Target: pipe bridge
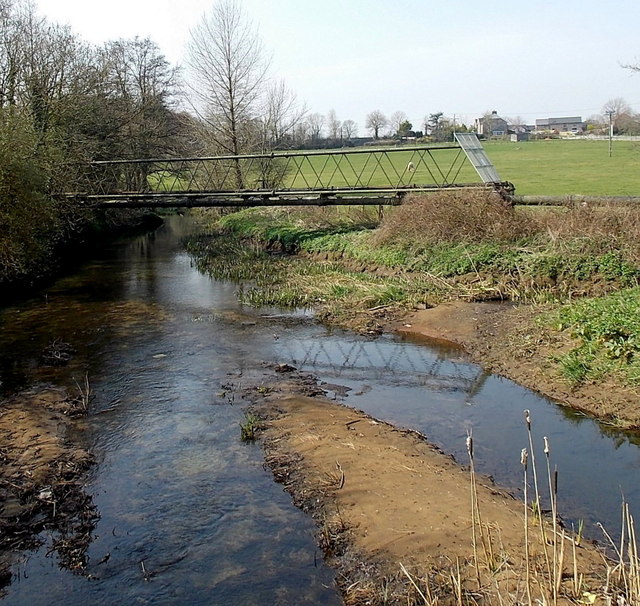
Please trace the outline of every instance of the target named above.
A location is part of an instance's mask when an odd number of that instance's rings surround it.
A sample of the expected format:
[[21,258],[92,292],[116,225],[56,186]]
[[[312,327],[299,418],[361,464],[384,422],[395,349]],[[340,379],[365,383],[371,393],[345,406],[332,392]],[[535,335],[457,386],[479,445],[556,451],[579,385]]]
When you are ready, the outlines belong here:
[[456,134],[456,143],[445,145],[418,145],[409,147],[365,148],[324,151],[295,151],[227,156],[97,161],[76,168],[79,173],[73,181],[82,184],[77,191],[63,192],[58,195],[98,207],[228,207],[298,205],[397,205],[409,193],[431,192],[448,188],[493,188],[501,192],[512,190],[511,184],[501,181],[486,155],[475,134]]

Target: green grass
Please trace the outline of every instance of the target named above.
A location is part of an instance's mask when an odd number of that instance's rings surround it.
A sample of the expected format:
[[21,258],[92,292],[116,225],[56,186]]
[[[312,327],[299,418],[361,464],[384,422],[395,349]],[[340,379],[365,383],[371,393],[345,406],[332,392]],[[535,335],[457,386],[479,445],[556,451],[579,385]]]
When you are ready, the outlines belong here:
[[619,291],[604,297],[598,297],[565,305],[555,312],[544,317],[543,321],[561,331],[566,331],[577,344],[563,355],[558,357],[561,373],[572,385],[579,385],[589,380],[597,381],[605,377],[618,374],[623,375],[625,381],[632,385],[640,385],[640,316],[637,311],[640,307],[640,288],[636,287]]
[[[583,195],[640,196],[640,142],[614,141],[612,157],[608,157],[608,141],[594,141],[553,139],[513,143],[504,141],[484,141],[483,146],[502,179],[514,183],[517,195]],[[385,159],[380,168],[370,161],[365,154],[350,156],[351,166],[343,170],[347,180],[337,171],[330,181],[337,187],[344,184],[355,175],[363,171],[363,180],[375,186],[383,186],[394,180],[397,172],[401,173],[410,161],[414,161],[418,169],[410,177],[413,184],[430,184],[435,181],[426,168],[420,165],[411,150],[389,153],[390,163]],[[325,177],[335,173],[335,163],[324,156],[312,157],[301,166],[303,175],[289,181],[287,185],[291,187],[303,187],[306,182],[310,183],[314,180],[313,169]],[[456,169],[448,175],[450,180],[457,182],[479,182],[479,177],[466,159],[459,174]],[[453,164],[458,152],[454,150],[437,150],[432,153],[445,174]]]
[[[478,176],[459,149],[435,149],[431,155],[421,156],[410,148],[400,150],[390,148],[381,150],[386,153],[375,156],[365,153],[350,154],[347,160],[344,156],[318,155],[311,154],[303,160],[298,160],[300,171],[289,171],[285,181],[285,187],[296,188],[317,187],[327,183],[337,188],[356,184],[360,186],[392,186],[406,184],[429,184],[446,182],[479,182]],[[406,172],[409,162],[414,162],[415,172]]]
[[[614,141],[612,158],[608,156],[608,141],[561,140],[555,139],[513,143],[504,141],[484,141],[483,145],[501,178],[514,184],[518,195],[549,195],[554,196],[573,195],[640,196],[640,142]],[[366,153],[351,154],[347,157],[314,153],[288,161],[279,159],[280,171],[284,176],[281,186],[285,188],[302,189],[330,186],[337,188],[354,185],[378,187],[404,185],[428,185],[436,183],[476,183],[481,180],[461,150],[436,149],[429,154],[421,157],[409,147],[405,149],[387,148],[385,154],[375,157]],[[189,174],[178,176],[159,170],[149,177],[150,187],[159,191],[188,188]],[[243,170],[247,187],[262,187],[255,165],[243,159]],[[416,168],[415,172],[405,172],[409,162],[413,162]]]
[[557,139],[513,143],[493,141],[482,142],[487,154],[497,169],[502,179],[515,183],[517,195],[571,195],[640,196],[640,142],[614,141],[612,157],[608,157],[608,141],[561,140]]

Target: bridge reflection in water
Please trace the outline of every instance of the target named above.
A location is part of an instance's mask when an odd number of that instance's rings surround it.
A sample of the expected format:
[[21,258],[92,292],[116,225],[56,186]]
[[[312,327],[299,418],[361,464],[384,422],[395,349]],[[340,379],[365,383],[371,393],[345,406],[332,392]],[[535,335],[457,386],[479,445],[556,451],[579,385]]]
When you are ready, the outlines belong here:
[[469,363],[461,352],[453,347],[426,347],[386,337],[371,339],[345,339],[344,335],[334,337],[329,335],[313,339],[297,340],[286,339],[278,342],[277,350],[281,360],[289,362],[301,370],[313,372],[321,377],[336,380],[343,379],[353,382],[378,381],[390,387],[426,387],[430,390],[462,392],[470,399],[481,389],[485,381],[490,375],[479,367]]

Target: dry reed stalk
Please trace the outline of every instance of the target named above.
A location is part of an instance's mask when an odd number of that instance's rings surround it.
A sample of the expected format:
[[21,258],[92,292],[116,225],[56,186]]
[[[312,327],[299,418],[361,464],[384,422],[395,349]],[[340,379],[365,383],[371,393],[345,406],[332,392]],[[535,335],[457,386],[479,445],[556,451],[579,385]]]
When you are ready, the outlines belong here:
[[[556,574],[558,558],[557,539],[557,521],[556,498],[556,493],[554,489],[554,483],[552,479],[550,463],[550,450],[547,436],[544,436],[544,451],[546,459],[550,498],[552,513],[553,535],[553,573]],[[555,579],[552,579],[553,599],[554,606],[557,606],[557,598],[558,598]],[[557,487],[557,480],[555,484]]]
[[456,595],[458,606],[462,606],[462,583],[461,578],[459,557],[456,557],[456,575],[452,575],[452,580],[456,591]]
[[532,475],[533,475],[536,501],[535,499],[536,510],[539,524],[542,545],[549,579],[552,579],[551,568],[547,547],[547,543],[546,530],[542,514],[542,507],[539,490],[537,474],[537,468],[535,460],[535,455],[532,432],[532,423],[530,409],[524,410],[524,416],[527,427],[528,436],[531,459]]
[[530,563],[528,527],[528,504],[527,499],[528,487],[527,489],[528,481],[527,475],[528,461],[528,457],[527,448],[521,450],[521,465],[523,466],[524,482],[524,528],[525,550],[525,562],[526,584],[527,597],[529,606],[532,606],[532,602],[530,580]]
[[535,496],[535,502],[538,512],[541,512],[541,505],[535,461],[535,454],[532,437],[532,423],[529,409],[524,409],[524,416],[527,427],[529,443],[529,452],[531,457],[532,469],[532,473],[534,482]]
[[425,606],[437,606],[438,600],[432,596],[430,590],[428,580],[426,586],[426,591],[427,595],[425,595],[414,580],[412,576],[407,570],[404,565],[400,561],[399,565],[403,573],[408,579],[413,586],[424,601]]
[[565,537],[566,539],[564,528],[561,533],[560,553],[558,560],[558,566],[555,572],[554,579],[554,596],[556,596],[556,600],[560,592],[562,579],[562,573],[564,565],[565,541]]
[[[573,571],[573,589],[574,597],[576,598],[580,597],[580,592],[582,587],[583,579],[583,575],[578,573],[577,559],[576,548],[577,545],[576,540],[572,540],[572,549]],[[575,530],[573,534],[575,535]]]
[[637,540],[636,540],[634,519],[629,510],[629,505],[625,504],[626,523],[628,535],[628,544],[627,548],[629,565],[629,572],[628,572],[631,595],[628,596],[631,600],[636,602],[640,597],[640,563],[638,557]]
[[467,433],[466,445],[470,463],[470,483],[472,535],[472,543],[474,558],[474,563],[478,587],[479,589],[481,586],[479,563],[477,548],[476,523],[477,497],[475,481],[473,445],[473,439],[471,433]]
[[622,508],[622,525],[621,540],[619,554],[619,568],[620,574],[624,583],[625,590],[628,594],[628,584],[626,572],[626,568],[624,560],[625,546],[625,541],[627,522],[627,516],[626,514],[627,510],[626,505],[623,501]]

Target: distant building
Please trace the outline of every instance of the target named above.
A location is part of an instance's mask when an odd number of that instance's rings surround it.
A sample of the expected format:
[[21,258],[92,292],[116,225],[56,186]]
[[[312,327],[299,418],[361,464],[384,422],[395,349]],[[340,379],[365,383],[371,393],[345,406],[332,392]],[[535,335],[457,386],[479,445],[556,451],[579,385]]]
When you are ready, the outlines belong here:
[[507,135],[508,131],[508,123],[496,113],[498,112],[494,110],[489,114],[475,120],[475,130],[478,135],[483,135],[489,137],[501,137]]
[[536,119],[535,123],[536,131],[547,131],[570,132],[578,133],[583,132],[585,128],[585,124],[580,117],[562,117],[558,118],[554,118]]
[[519,134],[528,134],[534,131],[535,127],[533,125],[521,124],[509,124],[509,132],[510,134],[514,133]]

